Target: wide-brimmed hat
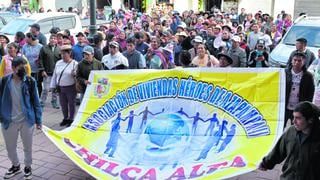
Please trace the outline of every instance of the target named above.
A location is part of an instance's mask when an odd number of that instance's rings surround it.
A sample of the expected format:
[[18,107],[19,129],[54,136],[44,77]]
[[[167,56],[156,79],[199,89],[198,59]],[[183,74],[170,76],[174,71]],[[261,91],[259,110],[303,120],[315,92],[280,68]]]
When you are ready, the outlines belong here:
[[185,33],[187,32],[181,31],[183,32],[176,33],[176,36],[182,36],[187,37],[189,36]]
[[109,46],[115,46],[113,47],[119,48],[119,43],[115,41],[113,41],[109,43]]
[[174,49],[174,45],[171,43],[168,44],[163,48],[162,49],[170,53],[173,53]]
[[8,44],[10,41],[8,37],[4,34],[0,33],[0,37],[4,37],[6,40]]
[[222,27],[222,31],[223,30],[227,29],[230,33],[232,30],[232,28],[228,25],[223,25]]
[[195,36],[195,37],[191,42],[192,46],[193,45],[196,43],[203,43],[204,41],[202,37],[200,36]]
[[233,59],[228,55],[223,53],[219,53],[217,56],[218,59],[220,60],[221,57],[225,57],[230,65],[231,64],[233,63]]
[[232,37],[233,42],[234,41],[237,42],[241,42],[241,38],[239,36],[235,35]]
[[182,22],[176,27],[178,28],[182,28],[183,30],[187,27],[185,23],[183,22]]
[[72,46],[70,45],[62,45],[60,48],[61,51],[65,51],[73,49],[72,48]]

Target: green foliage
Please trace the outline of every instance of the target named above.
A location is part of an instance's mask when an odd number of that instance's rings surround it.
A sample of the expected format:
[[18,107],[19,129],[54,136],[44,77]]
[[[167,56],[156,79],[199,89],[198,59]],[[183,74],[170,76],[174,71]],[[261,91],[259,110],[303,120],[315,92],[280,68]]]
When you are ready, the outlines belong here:
[[146,1],[148,0],[142,0],[142,11],[145,12],[147,7],[147,2]]
[[202,11],[204,8],[204,1],[202,0],[198,0],[198,11]]

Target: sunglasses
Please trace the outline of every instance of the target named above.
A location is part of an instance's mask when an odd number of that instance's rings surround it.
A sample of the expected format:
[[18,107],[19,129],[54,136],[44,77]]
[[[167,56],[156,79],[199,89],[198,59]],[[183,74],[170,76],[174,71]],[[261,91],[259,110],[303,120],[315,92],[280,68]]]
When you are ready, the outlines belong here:
[[116,48],[118,47],[114,46],[110,45],[109,48]]

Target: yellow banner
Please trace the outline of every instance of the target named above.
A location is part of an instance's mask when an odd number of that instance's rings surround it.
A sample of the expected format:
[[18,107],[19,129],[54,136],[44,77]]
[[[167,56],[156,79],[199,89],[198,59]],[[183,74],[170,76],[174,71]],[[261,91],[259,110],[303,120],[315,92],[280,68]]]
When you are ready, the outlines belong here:
[[283,126],[285,79],[283,70],[277,69],[209,69],[202,69],[146,70],[135,71],[131,70],[115,71],[95,71],[91,73],[89,79],[92,83],[88,88],[75,120],[71,127],[61,131],[55,131],[48,128],[43,128],[46,135],[73,161],[80,167],[97,179],[212,179],[218,179],[230,177],[245,173],[256,169],[263,156],[269,152],[281,134]]

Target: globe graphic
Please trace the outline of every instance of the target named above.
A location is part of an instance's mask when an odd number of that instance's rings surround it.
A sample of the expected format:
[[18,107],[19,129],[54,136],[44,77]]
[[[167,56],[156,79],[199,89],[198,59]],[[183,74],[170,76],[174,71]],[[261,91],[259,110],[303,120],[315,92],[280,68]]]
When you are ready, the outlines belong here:
[[[175,146],[179,146],[180,143],[186,144],[189,139],[190,131],[186,120],[185,120],[178,114],[173,113],[171,114],[163,114],[156,116],[151,119],[150,120],[145,129],[143,133],[147,135],[148,140],[152,146],[148,148],[150,149],[148,150],[155,151],[165,151],[171,149]],[[183,141],[185,142],[180,142]]]

